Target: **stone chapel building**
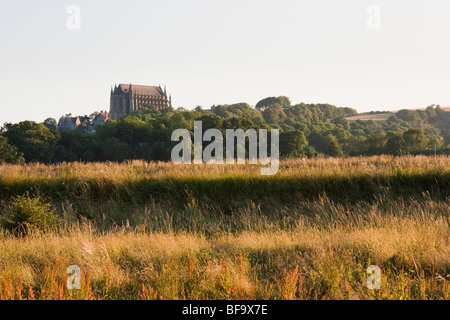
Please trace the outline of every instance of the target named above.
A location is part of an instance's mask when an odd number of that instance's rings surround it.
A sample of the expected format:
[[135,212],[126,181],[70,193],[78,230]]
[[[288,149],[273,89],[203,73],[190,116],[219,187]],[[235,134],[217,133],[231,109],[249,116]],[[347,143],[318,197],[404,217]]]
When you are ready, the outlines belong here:
[[127,115],[142,108],[145,105],[153,105],[159,110],[173,106],[172,105],[171,96],[167,96],[166,88],[162,89],[161,86],[150,86],[126,84],[120,84],[111,89],[110,108],[109,118],[113,120],[118,120]]

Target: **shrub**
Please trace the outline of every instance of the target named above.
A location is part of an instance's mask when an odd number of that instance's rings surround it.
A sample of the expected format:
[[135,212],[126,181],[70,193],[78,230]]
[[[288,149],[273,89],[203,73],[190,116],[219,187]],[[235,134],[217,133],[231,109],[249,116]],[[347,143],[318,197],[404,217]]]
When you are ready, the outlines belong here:
[[12,203],[6,207],[6,215],[0,219],[0,225],[4,228],[14,233],[24,234],[32,230],[40,230],[45,231],[57,225],[58,221],[57,217],[54,213],[54,210],[50,204],[45,202],[39,195],[31,197],[28,192],[25,195],[12,198]]

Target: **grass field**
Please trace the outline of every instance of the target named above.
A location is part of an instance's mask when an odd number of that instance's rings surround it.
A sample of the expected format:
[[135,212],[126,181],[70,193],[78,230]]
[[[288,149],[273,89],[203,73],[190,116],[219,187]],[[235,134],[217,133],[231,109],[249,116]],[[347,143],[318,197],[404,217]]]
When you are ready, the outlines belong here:
[[[0,215],[7,218],[15,213],[38,206],[56,218],[55,223],[45,228],[29,228],[24,232],[0,230],[0,299],[339,299],[450,299],[450,157],[380,157],[366,158],[291,160],[282,161],[278,176],[260,176],[259,166],[178,166],[166,163],[149,163],[138,161],[122,164],[113,163],[0,166]],[[68,290],[66,269],[71,265],[79,265],[82,270],[81,290]],[[366,285],[369,276],[366,271],[369,265],[377,265],[382,269],[381,290],[369,290]]]
[[[386,121],[392,116],[396,116],[394,115],[400,111],[401,110],[397,110],[393,111],[387,111],[384,113],[363,114],[345,118],[349,121],[358,121],[356,120],[365,121],[370,121],[368,120],[377,121]],[[450,107],[441,107],[441,109],[447,112],[450,112]],[[411,110],[421,110],[425,111],[427,109],[425,108],[420,108],[418,109],[408,109]]]
[[391,112],[387,112],[385,113],[367,114],[363,115],[359,115],[351,117],[345,118],[349,121],[358,121],[356,120],[367,121],[371,120],[374,121],[387,121],[390,117],[395,115],[395,113]]

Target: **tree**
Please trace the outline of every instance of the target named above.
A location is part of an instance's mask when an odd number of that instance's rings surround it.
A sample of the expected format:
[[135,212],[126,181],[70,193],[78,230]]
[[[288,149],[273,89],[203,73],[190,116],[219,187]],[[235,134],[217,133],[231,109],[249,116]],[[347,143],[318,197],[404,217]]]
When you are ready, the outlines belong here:
[[116,161],[120,162],[131,158],[131,149],[129,145],[114,137],[105,141],[101,148],[101,153],[103,160],[108,161]]
[[117,122],[116,127],[115,137],[126,143],[131,146],[135,146],[137,144],[141,142],[148,142],[150,134],[148,129],[149,129],[145,122],[136,117],[127,117]]
[[52,131],[43,124],[39,124],[31,121],[25,121],[18,124],[5,124],[3,136],[7,138],[9,143],[17,148],[19,152],[23,153],[26,162],[38,162],[49,163],[53,161],[54,153],[59,136],[58,131]]
[[385,153],[397,156],[401,156],[404,151],[405,146],[405,142],[403,138],[403,134],[400,132],[395,132],[391,131],[386,134],[386,136],[387,140],[385,145],[384,148]]
[[430,119],[436,117],[437,114],[435,108],[434,110],[434,106],[428,106],[425,111]]
[[268,97],[258,102],[255,107],[258,110],[262,112],[263,111],[267,108],[273,105],[277,104],[278,101],[276,97]]
[[287,116],[286,115],[283,109],[280,105],[275,105],[264,109],[263,113],[263,117],[266,122],[270,124],[277,124],[285,120]]
[[382,153],[384,147],[387,141],[387,138],[385,133],[381,133],[379,134],[373,135],[369,137],[366,141],[367,147],[366,152],[369,154],[373,155]]
[[257,103],[255,107],[258,110],[262,112],[263,111],[267,108],[275,106],[279,106],[283,108],[287,108],[291,106],[291,103],[289,98],[284,96],[281,96],[277,98],[275,97],[269,97],[262,100]]
[[254,109],[246,103],[236,103],[238,104],[213,106],[210,111],[222,118],[229,118],[235,116],[241,117],[245,117],[251,119],[261,117],[261,111]]
[[421,129],[410,129],[403,134],[403,138],[405,142],[405,146],[406,152],[411,153],[415,152],[424,151],[426,148],[428,143],[428,139],[424,134],[423,130]]
[[399,111],[398,111],[396,115],[398,119],[409,122],[415,122],[421,119],[417,112],[413,110],[404,109]]
[[48,129],[53,130],[57,130],[57,121],[53,118],[47,118],[43,123]]
[[355,109],[346,107],[344,107],[343,110],[346,117],[350,117],[358,115],[358,113]]
[[328,155],[332,156],[333,157],[343,157],[344,155],[342,148],[338,141],[336,137],[332,135],[328,135]]
[[22,154],[18,152],[17,148],[8,144],[8,141],[6,137],[0,136],[0,164],[8,163],[15,164],[23,164],[25,161]]
[[347,154],[351,156],[355,156],[363,154],[366,152],[366,140],[367,140],[364,135],[354,135],[349,137],[350,138],[346,140],[344,145],[343,148],[345,152],[345,154]]
[[349,129],[350,131],[350,125],[346,118],[342,116],[335,118],[333,121],[334,124],[338,125],[338,124],[342,125],[343,128],[348,131]]
[[144,106],[138,110],[128,115],[127,117],[136,117],[144,121],[147,121],[156,118],[161,115],[161,112],[155,107],[150,105],[146,105]]
[[324,136],[314,129],[312,129],[310,134],[307,138],[309,142],[309,144],[315,148],[318,152],[322,153],[326,153],[328,148],[328,142],[329,142],[326,136]]
[[202,123],[202,127],[203,131],[205,131],[209,129],[221,129],[222,127],[222,122],[223,124],[222,118],[213,114],[211,115],[205,115],[198,119],[197,121],[201,121]]
[[63,132],[62,132],[56,148],[54,161],[86,161],[90,162],[98,160],[97,156],[100,152],[100,143],[98,139],[98,135],[92,133],[88,134],[84,133],[79,129]]
[[429,149],[436,150],[441,148],[444,147],[444,138],[434,135],[432,136],[428,136],[427,139],[428,137],[427,149]]
[[285,96],[279,96],[277,99],[279,104],[280,104],[285,108],[291,107],[291,102],[289,98]]
[[282,156],[287,157],[300,157],[304,155],[303,150],[309,144],[303,132],[299,131],[290,131],[281,133],[280,138],[280,152]]
[[313,113],[312,112],[305,104],[301,103],[302,104],[295,105],[291,107],[286,110],[285,111],[286,114],[290,119],[302,122],[311,122],[313,117]]

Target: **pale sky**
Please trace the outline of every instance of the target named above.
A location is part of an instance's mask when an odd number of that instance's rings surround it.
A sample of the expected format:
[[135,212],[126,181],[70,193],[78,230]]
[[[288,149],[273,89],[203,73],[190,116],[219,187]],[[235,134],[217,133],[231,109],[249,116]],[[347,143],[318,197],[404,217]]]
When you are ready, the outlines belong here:
[[[174,107],[194,108],[198,105],[208,108],[213,105],[246,102],[253,106],[264,97],[284,95],[290,97],[293,103],[327,103],[342,107],[352,107],[361,112],[376,110],[393,110],[405,108],[421,108],[431,104],[450,106],[450,0],[342,0],[276,0],[166,0],[162,1],[116,0],[65,1],[57,0],[0,0],[0,124],[27,120],[42,121],[48,117],[59,118],[62,114],[88,115],[95,111],[109,110],[110,85],[125,83],[166,86],[172,95]],[[80,30],[69,30],[67,8],[73,4],[80,8]],[[368,29],[367,22],[374,15],[366,11],[373,4],[380,9],[380,29]]]

